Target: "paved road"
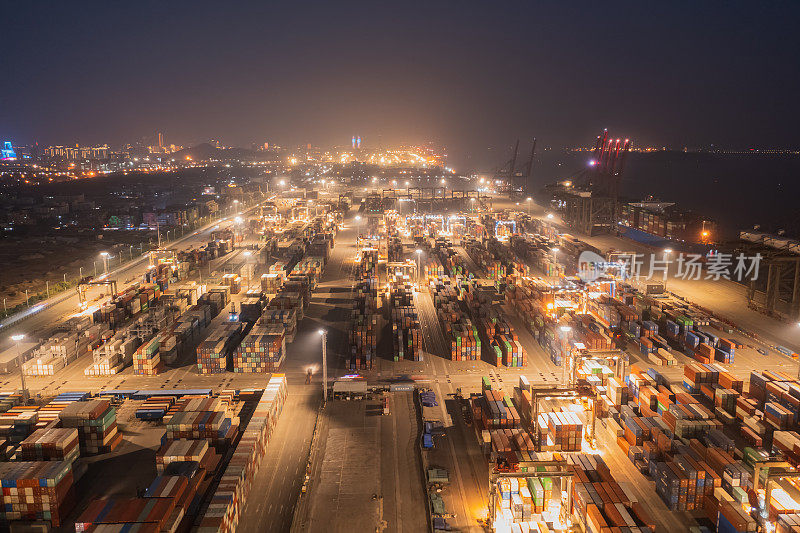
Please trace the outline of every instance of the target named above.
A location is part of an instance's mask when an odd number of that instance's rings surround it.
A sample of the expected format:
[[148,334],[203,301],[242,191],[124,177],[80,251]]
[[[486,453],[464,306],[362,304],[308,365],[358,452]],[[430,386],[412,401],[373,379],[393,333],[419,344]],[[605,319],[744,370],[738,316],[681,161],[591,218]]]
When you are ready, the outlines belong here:
[[[345,331],[349,320],[346,303],[349,299],[350,280],[346,262],[354,253],[354,231],[348,226],[336,237],[336,244],[318,285],[312,296],[305,318],[299,325],[295,341],[287,345],[287,357],[283,368],[289,385],[288,399],[268,448],[264,463],[254,479],[251,495],[243,511],[239,528],[244,532],[271,531],[289,531],[305,475],[313,432],[321,400],[321,339],[318,329],[325,328],[328,332],[328,359],[332,375],[343,372]],[[307,368],[314,368],[313,384],[305,385]]]

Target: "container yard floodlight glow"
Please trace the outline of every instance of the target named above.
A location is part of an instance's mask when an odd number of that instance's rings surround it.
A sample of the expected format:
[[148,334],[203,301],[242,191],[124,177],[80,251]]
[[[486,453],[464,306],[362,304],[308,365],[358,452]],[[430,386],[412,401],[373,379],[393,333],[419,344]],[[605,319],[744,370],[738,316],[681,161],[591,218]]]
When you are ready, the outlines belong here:
[[238,224],[242,222],[242,218],[237,216],[237,217],[234,218],[234,222]]
[[473,202],[475,201],[475,198],[470,198],[470,201]]
[[416,249],[416,253],[419,254],[423,253],[422,252],[422,250],[420,249]]
[[327,332],[323,329],[319,329],[318,333],[321,335],[323,335]]
[[528,197],[527,196],[526,201],[530,202],[532,199],[531,197]]
[[356,221],[360,221],[361,219],[362,218],[358,215],[356,215],[355,218]]
[[238,204],[239,202],[239,200],[238,199],[234,199],[233,202],[234,204]]
[[15,334],[17,335],[13,335],[10,337],[12,341],[17,342],[21,341],[26,336],[23,334]]
[[105,257],[109,255],[109,253],[104,251],[99,254],[104,257]]
[[664,253],[667,254],[673,253],[672,252],[673,250],[669,248],[665,248],[667,249],[664,249]]
[[569,326],[561,326],[560,328],[562,332],[567,332],[571,331],[572,328]]
[[405,184],[407,186],[409,186],[410,182],[408,181],[406,181]]
[[251,254],[251,252],[249,251],[245,251],[244,254],[246,256],[250,256]]
[[551,250],[555,253],[556,253],[560,250],[558,248],[554,248]]
[[554,217],[555,216],[551,213],[548,213],[547,216],[548,219],[553,219]]
[[284,186],[285,184],[285,180],[280,180],[279,183],[280,186]]

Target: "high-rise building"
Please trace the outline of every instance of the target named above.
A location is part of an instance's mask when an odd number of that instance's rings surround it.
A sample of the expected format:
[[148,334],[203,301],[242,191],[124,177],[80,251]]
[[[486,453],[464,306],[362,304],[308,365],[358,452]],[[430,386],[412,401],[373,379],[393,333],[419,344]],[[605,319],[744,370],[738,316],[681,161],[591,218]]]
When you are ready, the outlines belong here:
[[50,146],[44,150],[45,157],[52,159],[75,160],[94,159],[101,160],[108,159],[109,155],[109,146],[103,145],[92,147],[81,147],[77,145],[75,147],[67,146]]
[[157,135],[157,145],[159,148],[163,148],[164,146],[164,141],[163,134],[162,132],[158,132]]
[[12,159],[16,159],[16,154],[10,141],[5,141],[2,149],[0,149],[0,159],[7,160]]

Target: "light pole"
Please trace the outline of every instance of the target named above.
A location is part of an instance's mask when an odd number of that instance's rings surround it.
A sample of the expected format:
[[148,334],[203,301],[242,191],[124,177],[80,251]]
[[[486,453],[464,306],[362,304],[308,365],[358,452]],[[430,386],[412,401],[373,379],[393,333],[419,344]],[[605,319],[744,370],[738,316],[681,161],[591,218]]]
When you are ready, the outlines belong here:
[[[572,367],[575,363],[570,354],[568,361],[562,363],[564,370],[563,379],[565,383],[572,384],[573,369]],[[569,326],[562,326],[559,328],[565,337],[569,335],[569,332],[573,329]]]
[[104,269],[104,273],[108,273],[108,265],[107,261],[109,254],[108,252],[101,252],[100,256],[101,255],[103,259]]
[[556,276],[558,269],[557,254],[559,250],[558,248],[552,248],[554,265],[556,269]]
[[471,198],[470,199],[471,213],[474,214],[474,212],[475,198],[473,197]]
[[22,334],[17,334],[10,337],[16,344],[17,350],[17,360],[20,373],[21,382],[23,399],[23,403],[25,406],[28,402],[28,395],[23,368],[22,354],[20,345],[20,341],[26,337]]
[[322,361],[323,383],[323,404],[327,403],[327,366],[326,362],[327,338],[327,333],[325,329],[320,329],[319,332],[321,336],[322,346]]
[[417,262],[418,266],[417,275],[417,282],[419,286],[420,284],[421,268],[421,256],[422,250],[420,249],[416,249]]
[[233,249],[237,248],[236,247],[236,231],[237,227],[241,224],[242,220],[241,216],[237,216],[234,218],[233,245]]
[[249,292],[250,286],[250,266],[249,259],[251,255],[251,251],[246,251],[242,254],[245,256],[245,268],[247,275],[247,289]]
[[527,197],[526,201],[528,205],[528,214],[530,217],[531,213],[531,207],[532,199],[531,197]]
[[664,287],[665,293],[667,290],[667,284],[669,273],[669,262],[667,261],[668,257],[672,252],[672,249],[668,248],[667,248],[663,250],[664,256],[664,257],[666,264],[666,269],[664,279]]

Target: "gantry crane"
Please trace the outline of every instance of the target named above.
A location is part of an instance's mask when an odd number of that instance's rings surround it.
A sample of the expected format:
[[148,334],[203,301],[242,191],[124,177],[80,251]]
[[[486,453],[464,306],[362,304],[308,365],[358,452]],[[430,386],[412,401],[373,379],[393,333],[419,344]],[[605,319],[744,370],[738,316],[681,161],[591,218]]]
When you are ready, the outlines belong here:
[[113,279],[95,279],[92,277],[87,277],[80,281],[77,286],[77,291],[79,299],[79,303],[83,306],[86,302],[85,292],[88,290],[89,286],[96,285],[105,285],[110,286],[112,299],[117,296],[117,282]]

